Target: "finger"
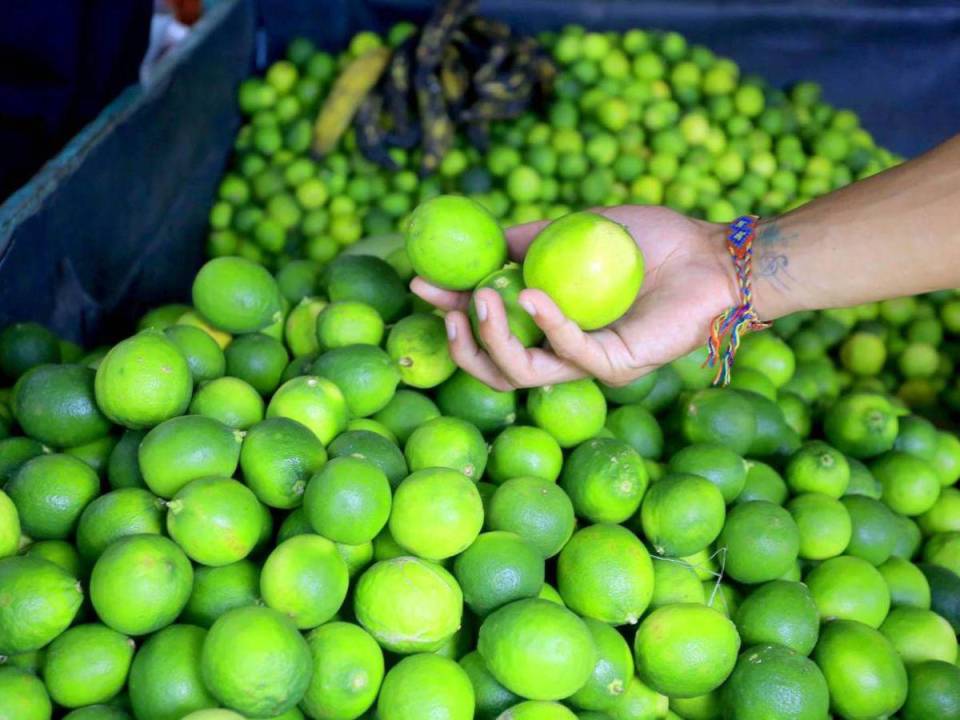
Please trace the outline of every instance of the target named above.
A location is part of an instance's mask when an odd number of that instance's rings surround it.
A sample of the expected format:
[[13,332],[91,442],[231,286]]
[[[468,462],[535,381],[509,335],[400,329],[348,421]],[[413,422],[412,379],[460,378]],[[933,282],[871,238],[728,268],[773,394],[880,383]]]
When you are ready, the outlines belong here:
[[510,253],[510,257],[514,260],[521,261],[526,254],[527,249],[537,234],[545,227],[549,224],[549,221],[536,221],[511,227],[506,230],[506,237]]
[[511,382],[500,371],[487,354],[478,347],[474,339],[468,318],[463,312],[455,311],[447,314],[445,320],[451,355],[457,365],[471,375],[497,390],[506,391],[515,389]]
[[422,278],[418,276],[411,281],[410,286],[411,291],[430,304],[447,311],[457,310],[464,311],[468,308],[470,299],[469,293],[456,292],[434,286]]

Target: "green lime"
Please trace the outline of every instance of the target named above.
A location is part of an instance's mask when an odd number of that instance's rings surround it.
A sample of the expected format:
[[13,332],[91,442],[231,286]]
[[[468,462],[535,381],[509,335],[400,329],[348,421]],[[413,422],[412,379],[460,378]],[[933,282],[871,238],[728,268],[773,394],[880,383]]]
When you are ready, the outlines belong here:
[[178,348],[185,358],[191,373],[194,383],[198,384],[223,376],[226,371],[226,359],[224,353],[211,336],[199,328],[188,325],[171,325],[163,330],[164,335]]
[[431,468],[449,468],[455,470],[477,481],[483,474],[487,459],[487,447],[482,435],[476,427],[467,421],[452,417],[439,417],[424,423],[411,434],[405,444],[404,453],[411,472]]
[[476,704],[476,720],[497,720],[501,713],[520,701],[519,697],[501,685],[487,669],[483,659],[478,652],[474,650],[460,659],[459,663],[470,679],[474,692]]
[[533,388],[529,393],[527,401],[527,409],[535,424],[552,435],[561,447],[568,448],[579,444],[597,435],[604,426],[606,419],[606,402],[595,382],[589,379],[582,379],[555,385]]
[[923,342],[912,342],[905,346],[897,359],[897,364],[903,376],[908,379],[917,378],[925,378],[934,375],[939,365],[939,357],[936,347],[929,343]]
[[317,319],[321,313],[327,306],[326,301],[313,297],[308,296],[296,303],[287,315],[284,325],[284,340],[288,349],[295,359],[315,355],[321,350],[316,331]]
[[591,676],[597,660],[597,652],[593,637],[584,622],[570,611],[554,603],[539,599],[524,599],[509,604],[487,616],[480,628],[477,648],[491,674],[505,687],[523,697],[539,700],[547,700],[565,698],[583,687]]
[[597,660],[592,673],[586,684],[570,697],[569,702],[579,709],[602,710],[609,709],[616,705],[623,695],[634,674],[634,664],[632,652],[624,637],[615,629],[607,624],[588,618],[584,621],[593,638],[597,651]]
[[798,581],[775,580],[759,586],[741,603],[734,616],[741,639],[745,644],[752,645],[772,644],[786,647],[802,655],[808,655],[813,650],[818,637],[820,616],[815,601],[806,586]]
[[366,255],[345,255],[338,256],[326,269],[321,279],[321,286],[331,303],[346,301],[355,301],[362,302],[375,308],[386,323],[397,321],[405,310],[407,303],[407,288],[392,266],[380,258]]
[[570,498],[578,515],[593,523],[620,523],[632,516],[639,506],[649,481],[643,459],[632,447],[623,441],[609,438],[594,438],[579,445],[566,460],[560,484]]
[[605,713],[595,712],[579,713],[578,720],[641,720],[652,717],[674,720],[678,717],[670,712],[668,698],[644,684],[638,677],[634,676],[629,681],[623,694],[616,704]]
[[348,406],[343,394],[335,383],[325,378],[308,375],[294,378],[281,385],[267,405],[266,417],[285,417],[298,422],[310,429],[323,444],[327,445],[337,435],[345,429],[348,415]]
[[938,437],[938,432],[935,426],[927,419],[914,415],[907,415],[899,419],[899,429],[894,446],[896,450],[910,454],[929,462],[933,461],[937,453]]
[[103,359],[96,372],[95,383],[96,401],[103,413],[113,421],[132,429],[148,428],[185,412],[189,404],[193,388],[193,380],[187,360],[174,343],[169,340],[159,331],[146,330],[115,345]]
[[378,561],[361,575],[354,592],[354,609],[357,620],[385,649],[400,653],[431,652],[439,647],[458,630],[461,624],[463,595],[453,576],[438,564],[407,556]]
[[641,541],[627,529],[617,525],[600,524],[590,526],[577,531],[560,552],[557,565],[557,577],[558,589],[565,604],[580,615],[616,625],[635,624],[649,605],[653,591],[653,568],[649,553]]
[[657,382],[658,373],[654,371],[638,378],[622,386],[614,386],[598,383],[601,390],[609,402],[622,405],[637,404],[647,398]]
[[64,453],[80,460],[96,472],[98,476],[105,476],[111,454],[119,438],[113,435],[107,435],[83,445],[64,449]]
[[692,474],[679,473],[669,475],[653,484],[645,497],[640,514],[644,536],[651,542],[655,552],[659,555],[674,557],[688,556],[707,548],[718,536],[724,525],[725,509],[723,497],[719,489],[706,479]]
[[87,624],[72,627],[54,640],[47,650],[43,671],[45,683],[53,700],[61,706],[73,708],[105,702],[114,697],[124,687],[134,654],[134,642],[124,635],[100,624]]
[[209,628],[218,617],[233,608],[254,605],[260,603],[260,567],[245,559],[230,564],[217,567],[199,566],[195,568],[191,593],[181,616],[182,621]]
[[218,345],[223,350],[232,340],[232,335],[225,331],[215,327],[193,310],[188,310],[180,316],[176,323],[178,325],[187,325],[199,328],[208,334]]
[[363,429],[348,430],[335,438],[328,448],[331,458],[346,457],[362,460],[375,466],[386,475],[391,487],[395,487],[409,474],[407,464],[403,454],[394,442],[375,432]]
[[749,391],[762,396],[774,402],[777,400],[777,388],[769,378],[762,372],[749,367],[738,367],[736,372],[730,380],[729,387],[739,390]]
[[738,368],[751,368],[764,374],[778,389],[784,386],[793,376],[796,364],[792,349],[783,340],[771,333],[758,333],[748,335],[744,338],[737,355],[737,362]]
[[403,659],[388,671],[381,686],[376,713],[379,720],[419,720],[425,717],[443,718],[447,720],[470,720],[474,717],[475,701],[472,684],[466,672],[453,660],[432,654],[419,654]]
[[112,542],[122,537],[139,534],[162,534],[164,529],[162,500],[143,488],[121,488],[107,493],[93,500],[84,510],[79,519],[76,535],[76,547],[87,562],[94,562]]
[[262,503],[273,508],[290,509],[300,505],[309,478],[323,467],[327,459],[327,453],[319,439],[305,426],[284,416],[263,420],[252,427],[245,435],[240,454],[240,464],[244,481]]
[[794,493],[811,492],[818,492],[834,498],[840,498],[846,490],[849,483],[850,471],[846,458],[841,452],[822,441],[814,440],[806,443],[790,457],[785,469],[785,478],[788,485]]
[[947,619],[956,630],[960,629],[960,580],[956,573],[944,567],[931,563],[925,562],[917,565],[929,582],[931,602],[930,606],[933,611]]
[[83,510],[99,493],[100,481],[95,472],[82,461],[65,454],[44,454],[26,461],[7,484],[5,491],[16,507],[22,532],[35,539],[65,539],[72,536]]
[[19,668],[0,666],[0,717],[10,720],[49,720],[52,716],[52,705],[46,688],[40,677]]
[[826,679],[814,662],[791,649],[774,645],[762,645],[745,650],[740,658],[723,690],[724,717],[734,720],[744,720],[756,718],[781,718],[785,720],[819,720],[828,716],[830,701]]
[[557,702],[543,701],[524,701],[509,708],[499,715],[495,720],[577,720],[578,716],[565,706]]
[[692,697],[710,692],[721,685],[734,669],[741,640],[733,623],[720,612],[700,604],[675,604],[659,608],[650,613],[639,626],[634,642],[635,659],[639,678],[652,688],[671,697]]
[[46,328],[36,322],[22,322],[8,325],[0,333],[0,374],[5,375],[9,380],[14,381],[31,369],[40,365],[62,362],[58,338]]
[[192,712],[181,719],[183,720],[244,720],[244,716],[238,714],[230,710],[222,709],[203,709]]
[[705,347],[699,347],[675,360],[668,366],[677,373],[683,389],[690,391],[700,390],[710,387],[716,372],[706,364],[707,356]]
[[931,604],[931,592],[929,583],[921,570],[908,560],[898,557],[891,557],[877,568],[886,582],[890,593],[892,607],[913,607],[923,609],[929,609]]
[[440,195],[420,204],[409,217],[405,233],[406,251],[416,273],[435,285],[453,290],[471,290],[488,275],[501,267],[507,259],[507,245],[503,232],[495,219],[483,206],[467,197]]
[[302,259],[288,262],[276,272],[275,278],[282,294],[287,301],[293,305],[297,304],[305,297],[312,296],[316,287],[321,268],[319,264],[309,259]]
[[81,578],[81,558],[74,546],[64,540],[43,540],[30,543],[24,550],[23,554],[30,557],[36,557],[54,563],[73,577]]
[[529,541],[546,558],[556,555],[571,537],[575,526],[574,509],[569,497],[554,483],[539,477],[516,477],[501,484],[494,493],[488,504],[486,521],[490,529],[513,532]]
[[923,549],[923,557],[925,561],[948,569],[960,576],[960,533],[956,532],[934,534],[927,540]]
[[151,636],[137,652],[130,669],[128,690],[133,711],[139,720],[179,720],[193,711],[214,707],[218,704],[203,684],[200,671],[200,658],[206,630],[190,625],[172,625]]
[[653,609],[667,605],[678,603],[698,603],[705,604],[706,600],[704,586],[692,567],[683,561],[653,556],[654,589],[649,608]]
[[560,474],[563,460],[562,451],[556,440],[547,432],[537,427],[525,426],[511,426],[503,430],[493,441],[489,455],[487,474],[493,482],[502,483],[510,479],[520,477],[538,477],[553,483]]
[[19,549],[21,530],[21,526],[16,505],[4,491],[0,488],[0,558],[15,555]]
[[185,312],[190,311],[190,306],[181,304],[166,304],[152,309],[146,312],[140,319],[137,324],[137,331],[148,329],[164,330],[168,327],[172,326],[178,322]]
[[343,394],[349,413],[355,417],[367,417],[384,408],[393,396],[400,381],[400,373],[387,353],[375,345],[358,344],[335,348],[324,353],[311,365],[311,373],[334,382]]
[[740,503],[755,500],[765,500],[781,506],[787,500],[788,492],[786,484],[779,472],[769,465],[759,461],[746,460],[747,472],[744,485],[735,502]]
[[437,404],[444,415],[457,417],[473,424],[483,433],[498,432],[515,421],[517,410],[516,391],[497,391],[462,370],[457,370],[451,377],[439,386],[436,397]]
[[281,376],[289,360],[289,356],[281,341],[260,333],[249,333],[236,338],[224,351],[227,375],[242,379],[263,395],[271,394],[280,384]]
[[309,717],[330,720],[359,717],[374,704],[384,676],[384,654],[372,636],[357,625],[344,622],[330,622],[311,631],[306,638],[313,660],[313,671],[301,707]]
[[78,580],[53,563],[36,557],[20,557],[14,556],[0,559],[0,584],[3,588],[4,596],[0,608],[0,654],[7,656],[30,652],[42,648],[63,632],[73,622],[83,598],[83,591]]
[[922,515],[933,507],[940,493],[939,477],[931,464],[913,455],[899,451],[893,451],[876,460],[871,466],[871,470],[882,486],[882,500],[895,512],[908,516]]
[[790,500],[786,507],[796,523],[800,534],[800,542],[799,557],[808,560],[822,560],[839,555],[845,551],[851,539],[852,533],[852,524],[850,516],[846,508],[840,501],[821,493],[801,493]]
[[805,580],[824,620],[839,619],[854,620],[874,628],[878,628],[887,615],[890,605],[890,592],[882,576],[876,568],[863,559],[850,556],[839,556],[825,561],[806,574]]
[[347,566],[349,577],[353,578],[365,569],[373,562],[374,554],[374,550],[372,540],[364,543],[354,545],[339,543],[335,543],[338,552]]
[[304,629],[316,627],[331,619],[339,610],[346,596],[349,579],[347,567],[332,541],[317,535],[305,534],[293,537],[278,545],[265,560],[260,577],[260,590],[265,604],[292,619],[298,628]]
[[140,444],[138,455],[141,472],[147,487],[155,494],[165,498],[171,498],[190,481],[210,475],[232,476],[237,468],[241,450],[242,433],[233,430],[217,420],[199,415],[187,415],[164,421],[149,431]]
[[879,629],[894,646],[906,664],[910,664],[932,660],[940,660],[954,664],[957,659],[957,638],[949,622],[931,610],[911,607],[900,607],[892,609]]
[[0,487],[4,487],[26,461],[51,450],[32,438],[17,436],[8,438],[0,439]]
[[56,447],[72,447],[90,442],[107,435],[111,427],[110,422],[98,408],[94,390],[95,373],[90,369],[76,365],[41,365],[23,374],[14,387],[13,394],[12,411],[23,432],[44,444]]
[[935,533],[960,531],[960,490],[953,487],[943,487],[937,500],[929,510],[917,518],[917,522],[925,535],[931,535]]
[[[529,313],[520,306],[519,293],[525,288],[522,271],[518,266],[511,264],[503,268],[496,270],[478,282],[475,289],[490,288],[496,291],[502,300],[510,333],[519,340],[524,347],[532,347],[539,344],[543,338],[543,333]],[[468,309],[468,314],[475,336],[482,345],[475,305],[471,303]]]
[[398,443],[405,443],[414,430],[428,421],[440,416],[440,411],[430,398],[416,391],[400,389],[383,409],[374,415],[373,419],[381,423],[396,436]]
[[609,412],[606,421],[606,428],[617,438],[629,444],[643,457],[649,459],[657,459],[662,455],[664,441],[663,433],[653,414],[641,405],[624,405]]
[[337,542],[355,545],[371,541],[385,526],[390,516],[391,500],[391,489],[387,477],[376,465],[355,457],[347,456],[333,459],[309,480],[304,497],[304,509],[315,532]]
[[371,418],[351,418],[348,422],[347,427],[347,431],[363,431],[377,435],[386,440],[393,446],[398,446],[398,441],[396,435],[388,428],[380,422]]
[[882,338],[871,332],[858,332],[849,336],[840,348],[840,359],[846,369],[858,376],[874,376],[879,374],[883,368],[887,355],[887,349]]
[[383,320],[375,308],[362,302],[352,301],[344,301],[327,305],[316,318],[316,334],[320,348],[325,350],[357,344],[379,345],[384,335],[384,325]]
[[475,613],[481,617],[514,600],[537,596],[544,583],[544,560],[538,549],[517,534],[504,531],[493,531],[480,534],[472,544],[455,559],[454,574],[462,589],[465,603]]
[[846,550],[846,554],[865,559],[875,566],[882,564],[892,553],[896,539],[897,526],[894,514],[882,503],[870,497],[854,495],[842,498],[841,502],[847,510],[851,520],[852,535]]
[[711,443],[723,446],[740,455],[745,455],[750,448],[756,433],[756,418],[751,403],[736,391],[713,388],[696,391],[680,408],[682,434],[687,443]]
[[193,561],[206,565],[219,566],[235,562],[247,556],[257,543],[262,525],[260,504],[252,491],[240,482],[226,477],[208,476],[190,482],[177,492],[167,504],[167,529],[171,537]]
[[248,333],[260,330],[282,317],[280,292],[275,280],[265,268],[249,260],[238,257],[220,257],[209,261],[199,270],[193,282],[192,293],[193,303],[197,311],[217,328],[232,333]]
[[800,542],[800,533],[796,523],[785,509],[765,501],[753,501],[734,506],[727,515],[726,523],[717,541],[717,547],[726,551],[724,568],[730,577],[742,583],[755,584],[777,579],[789,570],[798,557]]
[[844,496],[856,495],[860,495],[879,500],[882,495],[882,489],[880,484],[873,475],[869,468],[862,462],[852,457],[847,457],[848,463],[850,470],[850,480]]
[[245,430],[264,418],[264,401],[257,391],[245,381],[231,377],[223,377],[205,383],[197,390],[189,407],[189,412],[216,420],[233,429]]
[[907,694],[907,675],[903,663],[890,642],[877,630],[856,621],[840,619],[825,624],[813,656],[827,681],[833,713],[845,718],[877,718],[894,714],[903,704]]
[[800,439],[792,428],[787,422],[782,411],[776,402],[756,393],[747,391],[733,391],[738,393],[749,402],[754,412],[755,420],[755,433],[747,454],[756,457],[767,457],[775,455],[786,455],[800,447]]
[[204,641],[201,654],[201,675],[208,690],[224,705],[248,716],[257,717],[271,717],[283,713],[297,705],[303,697],[309,684],[313,665],[310,649],[292,621],[273,609],[262,607],[244,607],[228,611],[213,624]]
[[464,475],[452,469],[436,467],[428,467],[411,473],[396,489],[389,520],[390,533],[401,546],[419,557],[431,560],[441,560],[458,554],[467,548],[478,536],[484,520],[483,505],[475,483]]
[[450,355],[444,321],[436,315],[423,313],[415,313],[400,320],[391,328],[386,341],[387,352],[399,368],[402,381],[407,385],[418,388],[433,388],[450,377],[457,368]]
[[811,412],[807,401],[796,394],[788,391],[782,391],[778,393],[777,401],[786,422],[797,434],[801,438],[805,438],[810,434],[811,420]]
[[840,451],[856,458],[866,458],[875,456],[892,449],[898,433],[899,423],[894,409],[884,396],[861,393],[855,393],[842,398],[832,405],[824,417],[824,432],[828,440]]
[[906,700],[898,715],[904,720],[922,720],[929,718],[955,719],[960,716],[960,669],[956,665],[934,660],[912,665],[907,668],[908,680],[908,690]]

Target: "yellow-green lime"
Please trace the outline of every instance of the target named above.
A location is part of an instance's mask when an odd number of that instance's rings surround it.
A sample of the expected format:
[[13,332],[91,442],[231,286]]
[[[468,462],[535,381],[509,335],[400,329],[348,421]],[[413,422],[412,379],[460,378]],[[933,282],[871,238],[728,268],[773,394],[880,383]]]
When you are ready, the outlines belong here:
[[753,501],[734,506],[727,515],[726,523],[717,541],[717,547],[725,550],[725,570],[730,577],[739,582],[749,584],[767,582],[778,578],[789,570],[798,557],[800,542],[800,533],[795,521],[785,509],[765,501]]
[[785,469],[785,480],[793,493],[818,492],[834,498],[840,498],[846,490],[849,483],[850,469],[846,459],[842,453],[835,448],[822,441],[814,440],[806,443],[790,457]]
[[931,592],[929,583],[921,570],[911,562],[901,557],[891,557],[881,564],[878,568],[886,583],[890,592],[892,608],[911,607],[923,609],[929,609],[931,604]]
[[248,333],[258,331],[276,321],[282,312],[280,291],[275,280],[264,267],[244,258],[231,256],[212,259],[199,270],[193,282],[192,297],[196,310],[216,327],[230,333]]
[[339,610],[346,596],[349,580],[347,567],[332,541],[318,535],[302,534],[291,538],[278,545],[265,559],[260,576],[260,591],[265,604],[292,619],[298,628],[305,629],[316,627],[331,619]]
[[928,718],[954,719],[960,716],[960,668],[952,664],[934,660],[913,665],[907,667],[908,679],[908,691],[906,700],[898,714],[904,720],[924,720]]
[[960,440],[954,434],[944,431],[938,431],[935,451],[931,463],[938,474],[942,486],[948,486],[956,483],[960,476]]
[[892,449],[899,429],[898,416],[885,396],[863,393],[854,393],[841,398],[828,409],[824,417],[824,433],[829,442],[842,452],[856,458],[866,458],[876,456]]
[[669,710],[669,699],[664,695],[654,690],[643,683],[638,676],[634,676],[628,683],[624,693],[616,704],[605,713],[591,711],[578,714],[579,720],[641,720],[652,717],[670,720],[676,720],[677,716]]
[[606,710],[612,708],[622,697],[634,675],[634,664],[632,651],[623,636],[614,628],[607,624],[586,617],[584,621],[593,638],[597,651],[597,660],[592,673],[586,684],[569,698],[569,702],[579,709],[596,710]]
[[377,467],[386,475],[391,487],[395,487],[409,474],[405,457],[394,441],[379,433],[361,428],[342,433],[329,445],[330,458],[349,457],[365,461]]
[[960,490],[953,487],[943,487],[937,500],[931,508],[917,518],[917,522],[924,534],[931,535],[935,533],[960,531]]
[[323,467],[327,459],[327,453],[317,436],[301,423],[284,417],[277,417],[264,420],[251,427],[244,437],[239,461],[244,481],[262,503],[270,507],[285,509],[291,509],[301,504],[307,483],[312,475]]
[[757,421],[753,407],[750,401],[736,391],[728,389],[709,388],[700,390],[687,398],[680,408],[680,431],[688,444],[707,443],[723,446],[741,456],[747,454],[752,444],[757,431]]
[[224,351],[226,362],[226,375],[243,379],[263,395],[271,394],[280,384],[282,374],[290,359],[286,349],[280,341],[262,333],[249,333],[236,338]]
[[771,333],[756,333],[745,337],[738,351],[738,367],[754,369],[764,374],[773,384],[778,389],[784,386],[794,375],[796,362],[793,351],[782,339]]
[[65,539],[72,536],[83,510],[99,493],[100,481],[95,472],[82,461],[65,454],[44,454],[26,461],[7,484],[5,491],[16,507],[22,532],[34,539]]
[[189,412],[214,419],[233,429],[246,430],[264,418],[264,401],[258,392],[248,383],[238,378],[222,377],[205,383],[197,390],[189,407]]
[[273,396],[267,407],[266,417],[285,417],[299,422],[311,430],[325,446],[337,435],[345,429],[348,416],[348,407],[343,394],[336,384],[324,378],[308,375],[291,379],[282,385]]
[[151,427],[163,421],[184,413],[190,403],[193,389],[193,380],[187,360],[177,347],[159,331],[146,330],[117,344],[105,355],[96,372],[95,381],[96,401],[102,412],[111,420],[128,428],[139,429]]
[[775,580],[759,586],[742,601],[733,617],[742,641],[747,645],[773,644],[787,647],[802,655],[809,655],[816,643],[818,637],[820,617],[817,606],[810,592],[803,583],[785,580]]
[[631,404],[622,406],[613,410],[608,414],[605,426],[615,437],[629,444],[643,457],[647,459],[658,459],[662,454],[664,442],[663,433],[656,419],[650,411],[638,404]]
[[568,496],[554,483],[541,477],[524,477],[520,476],[503,482],[494,493],[489,502],[486,517],[487,526],[491,529],[512,532],[526,539],[546,558],[556,555],[571,537],[575,526],[574,508]]
[[10,380],[15,381],[31,369],[40,365],[58,363],[62,361],[57,337],[49,330],[38,323],[30,322],[20,322],[7,325],[0,333],[0,373]]
[[304,498],[304,510],[315,532],[336,542],[356,545],[371,541],[385,526],[390,516],[391,500],[391,489],[387,477],[376,465],[355,457],[346,456],[333,459],[309,480]]
[[487,467],[487,475],[493,482],[501,484],[513,478],[524,477],[538,477],[550,482],[557,481],[563,462],[563,455],[560,446],[550,433],[537,427],[518,425],[505,428],[494,440],[490,450]]
[[3,589],[3,601],[0,605],[0,655],[9,656],[41,649],[62,633],[72,622],[77,613],[83,598],[83,590],[77,579],[52,562],[38,558],[14,556],[0,559],[0,585]]
[[579,444],[597,435],[605,425],[607,408],[605,399],[594,381],[590,379],[583,379],[564,383],[535,388],[530,391],[527,400],[527,410],[535,424],[552,435],[561,447],[568,448]]
[[647,492],[640,510],[640,516],[643,532],[657,554],[673,557],[689,556],[706,548],[717,538],[723,528],[725,517],[725,507],[723,495],[716,485],[701,476],[685,473],[677,473],[668,475],[654,483]]
[[806,574],[805,580],[823,620],[839,619],[854,620],[874,628],[878,628],[887,615],[890,605],[890,592],[882,576],[876,568],[863,559],[850,556],[839,556],[825,561]]
[[601,390],[609,402],[621,405],[641,403],[650,393],[657,382],[657,372],[651,372],[623,385],[616,386],[603,383],[598,383]]
[[11,409],[16,420],[25,434],[40,442],[53,447],[71,447],[85,444],[107,435],[111,427],[110,421],[98,406],[95,396],[95,372],[88,368],[75,365],[41,365],[30,370],[20,377],[13,390]]
[[496,720],[502,712],[519,702],[521,698],[500,684],[487,669],[484,660],[477,651],[473,650],[460,659],[459,663],[462,669],[467,673],[474,691],[476,706],[475,713],[477,720]]
[[829,712],[830,699],[826,679],[816,664],[805,656],[787,648],[775,645],[760,645],[746,650],[741,656],[723,690],[724,717],[734,720],[752,720],[756,718],[776,718],[780,720],[823,720]]
[[744,485],[735,502],[741,503],[753,500],[764,500],[780,505],[786,501],[788,494],[787,486],[780,473],[768,464],[754,460],[746,460],[747,472]]
[[938,533],[928,538],[923,547],[923,558],[926,562],[940,566],[960,575],[960,532],[948,532],[946,533]]
[[375,308],[362,302],[350,301],[331,303],[323,308],[316,318],[316,335],[320,349],[325,350],[357,344],[363,344],[379,346],[384,334],[384,325],[383,320]]
[[720,491],[724,501],[730,503],[737,499],[746,484],[747,465],[741,456],[729,448],[710,443],[698,443],[684,447],[672,456],[667,466],[670,473],[697,475],[706,479],[715,485]]
[[861,495],[879,500],[882,495],[882,489],[880,483],[873,475],[869,468],[861,461],[851,457],[847,457],[848,463],[850,470],[850,480],[844,496],[855,495]]
[[882,486],[882,500],[895,512],[908,516],[922,515],[933,507],[940,493],[940,483],[938,475],[931,464],[914,455],[899,451],[893,451],[881,457],[871,465],[871,470]]
[[878,630],[891,642],[906,665],[931,660],[941,660],[952,664],[956,664],[958,648],[956,635],[948,621],[931,610],[912,607],[899,607],[891,610]]
[[436,315],[423,313],[415,313],[400,320],[391,329],[386,340],[386,349],[389,355],[398,366],[403,383],[412,387],[425,389],[435,387],[450,377],[457,368],[450,354],[444,321]]
[[147,490],[140,488],[122,488],[107,493],[93,500],[84,510],[80,517],[76,534],[76,547],[87,562],[94,562],[110,544],[121,537],[138,534],[163,534],[163,502]]
[[313,665],[310,649],[292,621],[277,611],[263,607],[245,607],[229,611],[215,622],[205,638],[201,653],[201,675],[207,689],[225,706],[250,717],[271,717],[283,713],[297,705],[303,697],[309,684]]
[[400,653],[432,652],[458,630],[461,624],[463,597],[461,590],[452,575],[440,566],[431,562],[407,556],[401,556],[375,563],[361,575],[354,592],[354,610],[358,621],[385,649]]
[[347,428],[348,431],[366,431],[378,435],[387,440],[394,445],[398,445],[398,439],[390,429],[380,422],[371,418],[353,418],[348,421]]
[[50,720],[52,716],[52,704],[43,682],[37,675],[15,667],[0,666],[0,716],[6,720]]
[[663,558],[653,556],[653,572],[654,576],[653,591],[649,607],[653,609],[670,604],[681,603],[706,603],[706,595],[704,591],[704,586],[692,567],[683,561]]
[[737,367],[737,373],[730,380],[729,387],[739,390],[749,391],[762,396],[772,401],[776,402],[777,398],[777,388],[771,380],[762,371],[747,367]]
[[74,626],[53,641],[47,650],[43,671],[44,681],[52,699],[61,706],[73,708],[105,702],[113,698],[124,687],[134,654],[134,643],[132,639],[103,625],[97,623]]
[[533,545],[515,533],[503,531],[492,531],[480,534],[464,552],[457,556],[454,565],[454,575],[462,588],[465,604],[480,617],[512,601],[537,596],[544,583],[545,566],[543,557]]
[[326,301],[315,297],[305,297],[294,305],[286,317],[284,325],[284,342],[294,358],[301,358],[309,356],[315,356],[321,349],[317,334],[317,319],[321,313],[327,306]]
[[223,376],[226,371],[226,360],[223,351],[210,335],[199,328],[188,325],[171,325],[163,330],[164,336],[175,344],[186,360],[195,384],[205,382]]
[[[475,289],[490,288],[497,292],[503,303],[510,333],[519,340],[524,347],[531,347],[540,343],[543,338],[543,333],[532,317],[519,305],[519,294],[525,288],[522,271],[518,266],[511,264],[493,272],[478,282]],[[468,309],[468,314],[474,334],[480,343],[479,321],[477,317],[475,303],[471,303]]]
[[356,624],[344,622],[330,622],[311,631],[306,638],[313,660],[313,673],[300,706],[309,717],[319,720],[342,720],[359,717],[369,709],[375,701],[384,676],[384,654],[372,636]]
[[403,659],[389,670],[384,677],[377,703],[376,717],[380,720],[421,720],[426,717],[444,718],[444,720],[473,720],[475,704],[473,688],[467,674],[455,661],[433,654],[417,654]]
[[236,607],[251,606],[260,603],[260,567],[246,558],[227,565],[216,567],[199,566],[195,568],[191,593],[180,620],[208,629],[219,616]]
[[388,354],[376,345],[355,344],[331,349],[319,356],[311,367],[311,373],[319,377],[326,378],[336,384],[344,396],[350,415],[354,417],[367,417],[384,408],[393,396],[400,381],[400,373]]
[[564,466],[560,484],[571,499],[577,515],[593,523],[620,523],[631,517],[640,505],[649,481],[643,458],[628,444],[620,440],[609,438],[594,438],[579,445],[568,457]]
[[491,433],[501,430],[515,421],[517,412],[517,394],[514,390],[502,392],[494,389],[462,370],[457,370],[451,377],[439,386],[436,397],[437,404],[444,415],[457,417],[473,424],[483,433]]
[[801,493],[790,500],[786,506],[797,525],[800,537],[799,557],[808,560],[821,560],[840,555],[847,548],[852,536],[851,518],[846,508],[840,501],[821,493]]
[[8,495],[0,488],[0,558],[16,554],[19,548],[21,529],[17,508]]
[[188,325],[200,329],[208,334],[217,344],[223,350],[232,340],[232,335],[226,331],[216,328],[194,310],[188,309],[176,320],[176,325]]
[[430,420],[440,416],[440,411],[432,400],[424,394],[412,390],[400,389],[383,409],[374,415],[373,419],[383,424],[396,438],[397,442],[404,443],[416,428]]
[[499,715],[495,720],[577,720],[577,716],[565,706],[557,702],[543,701],[533,701],[527,700],[509,708]]
[[880,373],[886,360],[887,350],[882,338],[871,332],[856,332],[846,339],[840,349],[840,358],[844,367],[855,375],[862,376],[873,376]]
[[855,495],[843,497],[841,502],[847,510],[851,520],[851,537],[845,552],[850,555],[862,558],[874,565],[880,565],[892,554],[897,539],[898,525],[895,514],[883,503],[870,497]]
[[183,720],[245,720],[244,716],[238,714],[230,710],[218,708],[212,709],[203,709],[192,712],[181,719]]
[[81,578],[81,558],[74,545],[62,540],[43,540],[32,542],[23,550],[23,554],[30,557],[36,557],[53,563],[61,568],[73,577]]

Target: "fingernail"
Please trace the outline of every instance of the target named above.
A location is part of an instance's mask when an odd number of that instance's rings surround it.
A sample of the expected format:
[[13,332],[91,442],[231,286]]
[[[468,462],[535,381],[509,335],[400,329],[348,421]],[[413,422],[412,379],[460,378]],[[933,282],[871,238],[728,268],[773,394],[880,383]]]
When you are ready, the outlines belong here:
[[533,304],[528,301],[519,301],[519,303],[524,310],[531,316],[536,316],[537,312],[536,308]]
[[452,319],[448,319],[445,324],[448,338],[451,341],[455,340],[457,335],[457,329],[455,324]]
[[478,319],[482,322],[486,321],[488,314],[487,307],[485,302],[481,300],[476,300],[475,303]]

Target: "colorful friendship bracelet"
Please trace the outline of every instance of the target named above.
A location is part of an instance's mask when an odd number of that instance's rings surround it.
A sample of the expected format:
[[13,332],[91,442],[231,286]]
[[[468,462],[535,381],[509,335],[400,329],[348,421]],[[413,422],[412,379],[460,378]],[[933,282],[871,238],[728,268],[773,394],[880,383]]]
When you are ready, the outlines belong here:
[[[731,223],[726,245],[735,265],[739,292],[739,304],[728,309],[714,319],[707,344],[708,354],[706,365],[718,368],[713,385],[727,385],[730,381],[733,362],[742,336],[749,332],[767,329],[771,324],[760,320],[752,304],[752,255],[758,217],[746,215],[738,218]],[[722,349],[724,338],[730,335],[726,351]]]

